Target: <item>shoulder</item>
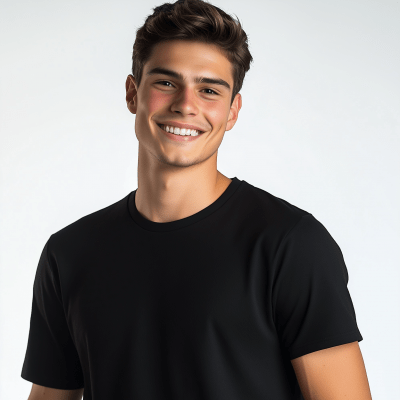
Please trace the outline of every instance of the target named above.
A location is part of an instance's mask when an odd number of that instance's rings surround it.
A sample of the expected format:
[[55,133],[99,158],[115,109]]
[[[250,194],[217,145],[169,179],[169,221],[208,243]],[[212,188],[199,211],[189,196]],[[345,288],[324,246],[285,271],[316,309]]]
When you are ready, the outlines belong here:
[[326,254],[333,254],[336,260],[342,258],[342,254],[338,245],[324,225],[310,212],[295,205],[288,200],[278,197],[263,189],[251,185],[244,181],[241,203],[236,206],[247,211],[242,212],[243,223],[248,230],[262,235],[269,250],[276,255],[278,259],[284,254],[303,254],[309,257]]
[[58,230],[51,235],[49,241],[49,245],[53,251],[59,251],[63,249],[73,250],[74,248],[84,246],[91,242],[95,242],[105,235],[112,234],[126,219],[126,215],[128,212],[128,203],[129,194],[122,199],[112,204],[83,216]]
[[282,237],[288,233],[291,229],[303,219],[308,216],[312,217],[311,213],[297,206],[285,199],[278,197],[263,189],[252,185],[244,181],[244,190],[246,194],[243,198],[242,204],[242,209],[246,209],[248,215],[255,225],[274,233]]

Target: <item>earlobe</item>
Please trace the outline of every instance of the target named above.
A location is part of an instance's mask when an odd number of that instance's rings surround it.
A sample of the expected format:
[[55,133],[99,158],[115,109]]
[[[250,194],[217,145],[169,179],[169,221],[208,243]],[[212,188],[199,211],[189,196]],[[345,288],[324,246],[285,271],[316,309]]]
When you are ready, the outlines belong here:
[[133,100],[129,101],[127,101],[127,107],[129,111],[133,114],[136,114],[136,108],[135,101]]

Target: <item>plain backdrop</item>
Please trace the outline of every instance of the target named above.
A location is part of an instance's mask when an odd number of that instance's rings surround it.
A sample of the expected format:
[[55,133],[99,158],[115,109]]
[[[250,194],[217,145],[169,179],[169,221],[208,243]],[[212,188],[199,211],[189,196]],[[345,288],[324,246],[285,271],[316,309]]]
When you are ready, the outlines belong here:
[[[342,250],[349,273],[349,288],[363,340],[360,344],[374,400],[397,400],[399,391],[400,285],[399,275],[400,221],[399,153],[400,149],[400,1],[380,0],[281,0],[213,0],[213,4],[239,19],[249,38],[249,48],[254,59],[241,90],[243,103],[236,126],[226,133],[218,153],[218,170],[230,178],[236,176],[313,214],[328,230]],[[28,339],[34,279],[41,251],[50,235],[82,217],[118,201],[137,188],[137,165],[138,143],[134,129],[135,117],[125,107],[125,79],[130,72],[132,49],[137,29],[162,1],[68,0],[0,1],[0,124],[1,190],[0,263],[0,399],[27,399],[33,384],[20,377]]]

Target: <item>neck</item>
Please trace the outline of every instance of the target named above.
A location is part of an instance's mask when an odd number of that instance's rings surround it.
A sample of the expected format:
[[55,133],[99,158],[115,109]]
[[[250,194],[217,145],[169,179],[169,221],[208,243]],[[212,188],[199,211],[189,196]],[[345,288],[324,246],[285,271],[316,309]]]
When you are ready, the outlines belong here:
[[217,170],[216,159],[216,153],[203,163],[183,167],[167,165],[160,162],[146,152],[141,151],[139,144],[138,173],[138,187],[135,197],[136,208],[143,217],[154,222],[170,222],[190,216],[204,209],[218,199],[232,181]]

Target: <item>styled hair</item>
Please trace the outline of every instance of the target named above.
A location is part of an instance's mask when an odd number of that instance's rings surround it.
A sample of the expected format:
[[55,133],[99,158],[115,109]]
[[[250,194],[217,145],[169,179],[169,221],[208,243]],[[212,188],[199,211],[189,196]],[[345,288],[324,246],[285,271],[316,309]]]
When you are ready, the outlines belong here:
[[160,6],[153,8],[153,14],[147,17],[143,26],[136,30],[136,39],[133,46],[132,61],[132,74],[135,78],[138,88],[141,82],[144,65],[150,59],[154,46],[159,43],[170,40],[182,40],[193,41],[216,45],[220,48],[221,52],[231,63],[231,71],[234,83],[231,101],[231,106],[236,95],[241,89],[246,72],[250,69],[250,64],[253,60],[248,48],[248,38],[238,19],[236,20],[219,8],[202,0],[179,0],[174,3],[165,3]]

